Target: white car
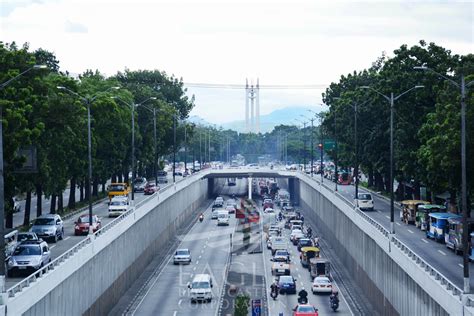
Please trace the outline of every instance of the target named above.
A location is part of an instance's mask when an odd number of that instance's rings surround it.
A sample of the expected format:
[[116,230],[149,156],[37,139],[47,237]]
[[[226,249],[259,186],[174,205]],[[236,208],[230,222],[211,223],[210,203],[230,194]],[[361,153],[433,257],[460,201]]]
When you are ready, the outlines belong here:
[[182,249],[177,249],[174,255],[173,262],[176,266],[176,264],[185,263],[190,264],[192,260],[191,257],[191,255],[189,249],[184,248]]
[[314,278],[312,286],[312,292],[313,294],[322,293],[331,293],[332,291],[332,283],[330,279],[328,277],[324,276],[321,276]]
[[108,212],[108,216],[110,217],[114,217],[119,216],[128,211],[129,207],[129,202],[128,197],[124,196],[116,196],[111,199],[111,200],[109,204]]
[[218,219],[218,212],[223,210],[221,209],[212,209],[211,215],[211,219]]
[[358,199],[356,199],[356,206],[361,210],[373,211],[374,209],[374,202],[371,194],[367,193],[358,193]]
[[291,231],[290,236],[290,240],[293,241],[296,236],[299,235],[303,234],[301,230],[299,229],[295,229]]
[[274,213],[274,209],[269,207],[265,209],[264,212],[267,213]]
[[290,265],[286,262],[273,262],[271,269],[271,271],[272,275],[276,276],[281,275],[290,275]]

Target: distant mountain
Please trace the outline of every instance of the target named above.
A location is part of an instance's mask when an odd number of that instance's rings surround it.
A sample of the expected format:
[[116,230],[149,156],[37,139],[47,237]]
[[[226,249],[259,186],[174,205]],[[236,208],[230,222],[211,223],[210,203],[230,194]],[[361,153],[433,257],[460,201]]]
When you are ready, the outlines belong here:
[[[263,133],[270,132],[274,127],[282,124],[289,125],[296,125],[295,119],[303,120],[305,119],[300,116],[303,115],[309,118],[314,115],[307,110],[318,112],[324,109],[321,107],[309,107],[296,106],[292,107],[287,107],[280,109],[274,111],[266,115],[260,115],[260,132]],[[221,124],[223,128],[235,130],[239,132],[245,132],[245,120],[241,120]]]

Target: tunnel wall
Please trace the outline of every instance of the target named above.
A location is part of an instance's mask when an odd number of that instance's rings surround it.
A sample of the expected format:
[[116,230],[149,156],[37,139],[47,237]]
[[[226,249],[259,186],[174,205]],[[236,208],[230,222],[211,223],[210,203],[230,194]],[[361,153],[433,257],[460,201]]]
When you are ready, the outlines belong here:
[[52,315],[107,315],[120,298],[139,276],[158,251],[162,247],[175,235],[178,228],[190,218],[197,209],[207,198],[208,181],[196,177],[179,183],[157,198],[153,198],[138,208],[133,213],[111,229],[80,250],[66,262],[44,277],[43,282],[36,282],[29,289],[8,302],[7,307],[7,315],[25,315],[29,316]]
[[410,260],[406,260],[405,255],[395,247],[389,244],[389,240],[376,229],[362,218],[336,195],[307,177],[302,176],[299,181],[300,191],[300,206],[305,216],[312,219],[316,225],[320,235],[335,251],[339,259],[348,270],[356,283],[360,286],[380,315],[463,315],[462,303],[446,291],[441,291],[435,280],[422,270],[418,271]]

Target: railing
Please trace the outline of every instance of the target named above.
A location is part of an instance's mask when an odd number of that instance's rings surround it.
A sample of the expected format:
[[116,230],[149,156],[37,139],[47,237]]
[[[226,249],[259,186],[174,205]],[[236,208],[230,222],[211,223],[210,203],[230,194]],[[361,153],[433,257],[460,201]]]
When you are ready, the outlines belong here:
[[100,229],[83,239],[58,257],[45,266],[19,282],[10,288],[6,290],[8,297],[12,298],[18,293],[22,292],[25,288],[29,287],[31,283],[35,282],[43,276],[53,270],[75,254],[82,248],[101,236],[133,213],[134,213],[136,209],[140,207],[151,199],[157,197],[155,196],[172,189],[179,183],[183,181],[190,181],[197,176],[201,176],[198,172],[198,175],[192,175],[186,178],[183,178],[176,182],[176,184],[171,184],[156,193],[137,203],[136,206],[132,206],[128,211],[122,214]]
[[[394,236],[390,234],[389,230],[387,229],[377,221],[358,208],[348,199],[333,189],[321,182],[315,177],[310,176],[305,173],[300,173],[303,175],[312,180],[317,182],[322,185],[341,199],[342,201],[355,210],[355,212],[379,231],[419,266],[424,269],[424,271],[434,278],[448,291],[449,291],[460,300],[462,299],[463,291],[446,277],[413,251],[409,247]],[[474,297],[467,297],[467,306],[474,306]]]

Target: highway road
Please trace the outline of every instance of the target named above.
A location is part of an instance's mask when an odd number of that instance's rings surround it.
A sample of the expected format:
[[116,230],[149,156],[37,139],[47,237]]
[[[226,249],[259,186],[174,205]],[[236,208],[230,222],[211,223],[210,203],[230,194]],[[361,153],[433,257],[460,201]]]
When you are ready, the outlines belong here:
[[[216,314],[219,306],[219,299],[224,285],[225,271],[228,261],[230,241],[229,235],[234,232],[236,221],[235,216],[231,216],[229,226],[216,226],[216,220],[211,220],[211,209],[209,205],[203,208],[205,218],[202,223],[197,221],[182,239],[177,248],[188,248],[192,256],[192,263],[188,265],[173,265],[172,255],[165,259],[166,263],[161,271],[151,280],[152,285],[139,299],[133,310],[129,310],[128,315],[191,315],[195,316],[200,315],[207,316]],[[213,281],[213,300],[209,303],[191,303],[187,286],[196,274],[209,273]],[[218,187],[225,200],[232,194],[243,195],[246,189],[245,180],[238,180],[236,186],[230,187],[224,185],[224,181],[220,179]]]
[[[452,250],[447,248],[445,244],[439,243],[431,239],[426,238],[426,234],[412,224],[407,225],[399,220],[400,206],[395,202],[395,230],[396,236],[411,249],[442,274],[461,289],[463,289],[463,263],[462,256],[454,254]],[[386,199],[372,193],[376,210],[365,213],[389,230],[390,227],[390,202]],[[338,185],[338,192],[352,202],[354,198],[354,193],[355,189],[353,185]],[[333,188],[334,183],[324,178],[324,183]],[[470,262],[470,273],[474,273],[474,263]],[[470,281],[471,288],[474,288],[474,278],[471,276]],[[359,192],[364,192],[371,193],[362,187],[359,187]],[[314,178],[320,182],[320,176]]]
[[[84,211],[68,219],[64,219],[64,231],[65,235],[63,240],[61,240],[56,243],[49,243],[51,254],[52,261],[53,260],[65,252],[87,236],[74,236],[74,223],[81,214],[88,214],[88,210],[84,210]],[[106,225],[114,219],[108,217],[108,201],[105,201],[93,206],[93,213],[100,217],[102,226]],[[29,275],[25,274],[23,275],[15,275],[15,277],[7,277],[6,282],[6,287],[7,289]],[[149,196],[147,196],[142,193],[135,193],[135,204]],[[172,178],[170,175],[168,184],[160,184],[160,188],[164,188],[172,184]],[[180,180],[182,178],[177,176],[176,181]],[[45,214],[49,213],[49,209],[43,213]]]
[[[328,294],[320,294],[312,295],[311,290],[312,281],[308,269],[301,266],[298,248],[292,244],[289,237],[291,230],[283,228],[283,222],[278,224],[282,229],[282,234],[288,241],[288,250],[291,255],[290,271],[292,276],[296,278],[297,292],[304,288],[308,293],[308,300],[310,304],[317,308],[320,315],[325,315],[334,313],[330,308]],[[298,294],[284,294],[278,296],[276,300],[268,297],[269,311],[269,315],[278,315],[283,312],[283,315],[292,315],[292,310],[297,304]],[[270,250],[265,249],[263,253],[264,260],[265,274],[268,286],[277,278],[271,274],[271,260],[272,256]],[[336,314],[340,315],[353,315],[341,291],[339,291],[340,304]],[[269,225],[275,222],[275,214],[263,214],[263,221],[264,225]],[[277,207],[276,214],[280,211]],[[335,284],[337,289],[337,284]]]

